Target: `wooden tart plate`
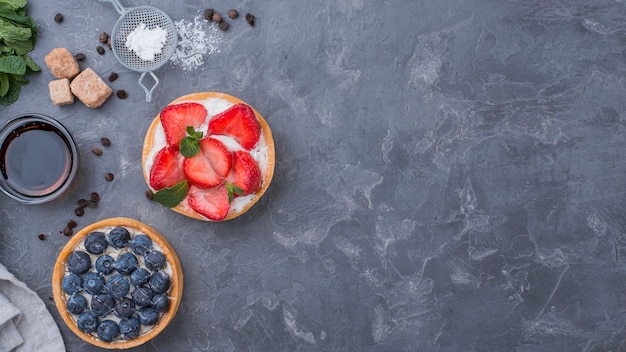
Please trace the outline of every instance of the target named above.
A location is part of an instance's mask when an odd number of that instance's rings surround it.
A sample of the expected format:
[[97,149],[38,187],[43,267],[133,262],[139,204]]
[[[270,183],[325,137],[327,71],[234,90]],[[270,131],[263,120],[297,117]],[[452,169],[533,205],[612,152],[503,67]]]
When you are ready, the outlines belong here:
[[[251,208],[258,201],[268,188],[273,177],[275,165],[275,157],[274,142],[271,130],[267,122],[260,113],[251,106],[240,99],[229,94],[217,92],[199,92],[181,96],[167,105],[172,105],[186,101],[202,101],[211,98],[216,98],[223,99],[233,104],[244,103],[252,108],[261,126],[261,132],[265,139],[268,151],[268,157],[267,168],[265,172],[262,176],[262,182],[261,186],[253,195],[251,201],[239,210],[235,210],[231,208],[226,218],[220,221],[233,219],[243,214]],[[160,115],[157,115],[149,127],[145,137],[142,153],[142,166],[144,177],[149,186],[150,170],[146,170],[146,163],[154,142],[154,135],[157,129],[162,129],[160,122]],[[213,221],[197,213],[191,209],[179,204],[178,206],[171,208],[174,212],[196,219],[206,221]]]
[[[174,317],[182,300],[183,282],[183,274],[181,264],[173,248],[165,238],[153,228],[139,221],[123,217],[115,217],[102,220],[87,226],[74,235],[62,250],[58,257],[54,267],[52,279],[52,287],[55,304],[62,318],[70,329],[84,341],[96,346],[106,349],[126,349],[142,345],[156,336],[167,326]],[[157,324],[147,333],[131,340],[105,342],[92,335],[83,332],[79,329],[66,308],[65,293],[62,288],[62,281],[65,275],[66,265],[68,257],[72,252],[85,238],[91,232],[108,226],[112,227],[121,226],[132,229],[146,235],[161,248],[172,270],[170,289],[168,295],[170,299],[170,307],[163,315]]]

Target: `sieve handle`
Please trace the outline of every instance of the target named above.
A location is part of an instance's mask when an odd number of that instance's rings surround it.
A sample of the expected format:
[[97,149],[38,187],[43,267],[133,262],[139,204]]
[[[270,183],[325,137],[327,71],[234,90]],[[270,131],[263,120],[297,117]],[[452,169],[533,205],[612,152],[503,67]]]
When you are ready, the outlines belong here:
[[[151,102],[153,92],[159,83],[159,80],[155,74],[151,71],[147,72],[143,72],[140,77],[138,81],[139,85],[142,87],[146,94],[146,102]],[[155,82],[153,86],[150,89],[143,84],[143,80],[147,73],[149,73]]]
[[117,12],[121,15],[122,14],[126,11],[124,7],[120,4],[119,0],[97,0],[100,2],[107,2],[112,3],[112,4]]

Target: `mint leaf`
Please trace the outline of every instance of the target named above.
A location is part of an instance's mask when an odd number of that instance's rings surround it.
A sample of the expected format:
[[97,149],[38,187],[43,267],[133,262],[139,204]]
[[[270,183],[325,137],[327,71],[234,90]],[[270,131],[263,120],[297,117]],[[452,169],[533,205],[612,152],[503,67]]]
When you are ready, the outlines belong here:
[[10,80],[10,84],[8,92],[4,95],[5,96],[0,97],[0,104],[8,106],[9,105],[13,104],[18,98],[21,91],[21,88],[22,84],[16,83],[11,79]]
[[21,86],[26,85],[28,82],[28,80],[21,75],[15,74],[10,74],[11,81],[13,84],[17,84]]
[[3,0],[2,2],[6,4],[12,8],[13,10],[17,10],[25,7],[27,1],[25,0]]
[[0,96],[5,96],[9,90],[10,84],[9,76],[4,73],[0,73]]
[[26,64],[28,69],[32,72],[36,72],[40,71],[40,66],[28,55],[24,55],[23,58]]
[[23,10],[17,11],[13,11],[9,6],[5,4],[0,2],[0,17],[1,17],[19,24],[27,25],[31,27],[35,27],[33,19],[25,15],[25,11]]
[[186,129],[187,133],[191,138],[199,140],[203,137],[203,132],[197,132],[192,126],[188,126]]
[[24,76],[40,71],[39,65],[27,55],[34,47],[38,30],[35,21],[30,17],[26,15],[26,8],[27,0],[0,0],[0,104],[5,105],[9,105],[13,103],[18,99],[22,86],[28,83]]
[[182,139],[179,145],[179,149],[181,154],[185,157],[187,158],[191,158],[198,154],[200,150],[200,146],[198,140],[192,138],[188,136]]
[[234,195],[243,195],[244,193],[243,189],[227,181],[226,184],[228,195],[229,205],[234,199]]
[[0,72],[8,73],[9,74],[24,75],[26,72],[26,63],[22,57],[16,56],[11,55],[11,56],[0,57]]
[[33,35],[31,27],[19,27],[10,21],[0,17],[0,39],[10,42],[14,42],[26,40],[29,40]]
[[169,188],[164,188],[160,190],[154,194],[152,199],[166,207],[171,208],[177,206],[185,197],[188,191],[188,185],[186,181],[182,181]]
[[192,158],[200,152],[200,146],[199,141],[203,136],[203,132],[196,132],[192,126],[188,126],[186,129],[188,135],[182,139],[179,145],[179,149],[182,155],[187,158]]
[[10,53],[17,55],[24,55],[33,50],[34,48],[34,44],[33,42],[29,40],[13,41],[5,40],[5,42],[8,48],[10,48]]

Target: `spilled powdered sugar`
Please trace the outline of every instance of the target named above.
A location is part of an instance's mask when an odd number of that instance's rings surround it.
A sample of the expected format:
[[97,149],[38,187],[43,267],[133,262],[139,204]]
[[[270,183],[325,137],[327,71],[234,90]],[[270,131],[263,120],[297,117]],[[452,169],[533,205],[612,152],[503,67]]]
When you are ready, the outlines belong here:
[[[180,38],[177,49],[171,59],[173,65],[181,67],[183,71],[188,72],[203,68],[206,56],[208,55],[220,53],[220,46],[223,41],[223,37],[218,28],[218,27],[207,21],[199,14],[191,20],[182,19],[175,22],[176,27]],[[188,56],[195,51],[200,52],[204,52],[204,54],[200,53]]]

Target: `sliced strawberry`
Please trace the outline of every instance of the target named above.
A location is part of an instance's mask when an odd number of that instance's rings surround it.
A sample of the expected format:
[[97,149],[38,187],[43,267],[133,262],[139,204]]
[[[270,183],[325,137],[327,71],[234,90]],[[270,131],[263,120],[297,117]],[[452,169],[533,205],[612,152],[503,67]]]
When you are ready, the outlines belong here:
[[223,182],[224,178],[230,171],[232,161],[232,157],[230,153],[226,148],[223,143],[215,139],[206,137],[200,140],[201,151],[194,157],[185,159],[183,165],[183,172],[188,181],[194,185],[203,188],[208,188],[216,186]]
[[207,189],[199,188],[195,186],[191,186],[188,193],[188,203],[191,208],[211,220],[217,221],[222,220],[226,217],[229,211],[230,207],[226,185],[222,182],[219,186]]
[[214,134],[225,135],[233,137],[244,149],[249,150],[256,146],[260,138],[261,127],[252,108],[245,104],[241,103],[233,106],[212,118],[209,123],[208,130],[208,134]]
[[207,137],[200,140],[200,146],[203,153],[209,160],[214,169],[221,177],[225,177],[229,174],[232,164],[232,154],[228,150],[226,146],[220,141],[216,139]]
[[160,120],[164,130],[167,144],[176,150],[178,150],[180,141],[186,136],[186,130],[188,126],[193,126],[194,128],[198,128],[204,124],[207,116],[207,112],[205,108],[202,104],[190,102],[166,106],[160,113]]
[[182,169],[183,159],[182,155],[172,148],[165,146],[155,156],[150,172],[150,185],[153,189],[158,190],[168,187],[172,187],[181,181],[185,180],[185,176]]
[[254,193],[260,186],[262,181],[260,168],[257,163],[248,152],[240,150],[233,153],[233,165],[227,179],[230,182],[243,190],[243,195],[248,195]]

